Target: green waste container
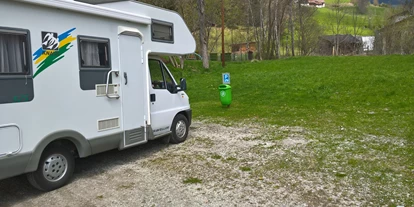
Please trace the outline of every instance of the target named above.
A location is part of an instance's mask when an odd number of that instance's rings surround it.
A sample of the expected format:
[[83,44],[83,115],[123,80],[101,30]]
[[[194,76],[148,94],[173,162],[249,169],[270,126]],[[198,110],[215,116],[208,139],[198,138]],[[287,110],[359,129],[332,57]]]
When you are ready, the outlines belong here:
[[229,106],[231,104],[232,100],[232,94],[231,87],[230,85],[222,84],[219,87],[220,96],[220,100],[223,106]]

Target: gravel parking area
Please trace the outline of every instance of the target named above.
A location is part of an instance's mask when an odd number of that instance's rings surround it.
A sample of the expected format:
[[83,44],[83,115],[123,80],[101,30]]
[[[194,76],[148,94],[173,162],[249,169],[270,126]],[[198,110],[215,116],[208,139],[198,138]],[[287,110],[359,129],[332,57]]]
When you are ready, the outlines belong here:
[[[324,147],[324,143],[315,138],[315,134],[301,127],[269,126],[254,124],[236,124],[229,126],[196,121],[191,128],[190,138],[184,143],[177,145],[167,145],[157,141],[123,151],[113,151],[95,155],[85,159],[78,159],[73,181],[68,185],[53,192],[43,193],[31,188],[24,176],[0,181],[0,206],[327,206],[347,206],[376,205],[376,186],[361,180],[359,184],[338,166],[327,169],[318,165],[316,160],[320,151],[318,147]],[[386,187],[399,184],[399,191],[394,191],[395,203],[408,201],[412,198],[407,184],[397,178],[391,183],[382,183]]]

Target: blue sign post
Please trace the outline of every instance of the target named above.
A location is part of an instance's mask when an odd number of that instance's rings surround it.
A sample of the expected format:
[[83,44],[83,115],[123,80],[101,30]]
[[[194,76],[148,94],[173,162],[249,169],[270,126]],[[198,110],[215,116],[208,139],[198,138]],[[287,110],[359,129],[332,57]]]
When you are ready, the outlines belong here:
[[223,73],[222,76],[223,84],[230,84],[230,73]]

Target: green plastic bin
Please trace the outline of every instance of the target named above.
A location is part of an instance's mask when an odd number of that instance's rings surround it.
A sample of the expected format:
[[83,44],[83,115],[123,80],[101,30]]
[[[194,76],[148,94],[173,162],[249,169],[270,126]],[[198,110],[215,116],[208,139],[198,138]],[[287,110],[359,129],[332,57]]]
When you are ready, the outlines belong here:
[[232,100],[232,92],[231,87],[230,85],[222,84],[219,87],[220,96],[220,100],[223,106],[229,106],[231,104]]

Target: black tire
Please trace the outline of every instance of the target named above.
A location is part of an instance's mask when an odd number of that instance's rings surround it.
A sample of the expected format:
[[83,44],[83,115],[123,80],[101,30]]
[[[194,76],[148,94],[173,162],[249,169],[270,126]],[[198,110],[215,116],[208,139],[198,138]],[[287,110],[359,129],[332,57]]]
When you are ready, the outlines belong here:
[[61,146],[51,146],[46,149],[43,153],[39,162],[37,171],[27,174],[27,177],[31,185],[38,189],[42,191],[51,191],[61,187],[67,184],[70,180],[73,174],[75,166],[75,161],[74,157],[69,150]]
[[189,123],[187,119],[184,115],[180,114],[177,114],[173,121],[171,128],[172,134],[170,138],[170,143],[175,144],[181,143],[185,141],[187,139],[189,131]]

